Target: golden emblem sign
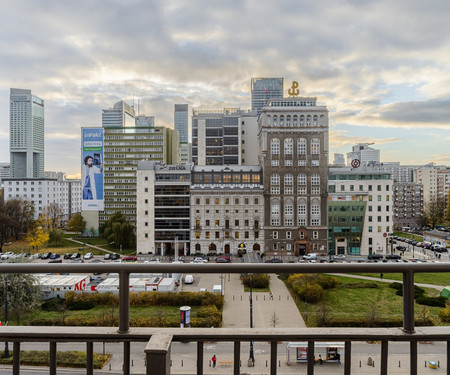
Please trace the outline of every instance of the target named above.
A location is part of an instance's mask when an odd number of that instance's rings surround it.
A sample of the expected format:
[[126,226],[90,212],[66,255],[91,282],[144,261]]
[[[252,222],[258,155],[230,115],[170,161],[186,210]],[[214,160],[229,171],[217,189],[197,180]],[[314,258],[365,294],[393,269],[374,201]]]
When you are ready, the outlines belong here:
[[295,97],[299,95],[299,91],[298,87],[299,85],[297,81],[293,81],[292,84],[291,88],[288,91],[289,96],[294,97]]

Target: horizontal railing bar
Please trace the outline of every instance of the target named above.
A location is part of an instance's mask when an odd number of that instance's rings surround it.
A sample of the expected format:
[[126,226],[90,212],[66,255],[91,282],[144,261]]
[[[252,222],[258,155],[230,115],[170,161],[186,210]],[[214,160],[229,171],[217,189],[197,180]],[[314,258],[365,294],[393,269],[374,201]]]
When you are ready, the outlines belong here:
[[90,273],[94,272],[111,273],[127,272],[132,273],[199,273],[203,274],[212,273],[344,273],[360,273],[364,272],[375,273],[401,273],[405,272],[422,273],[429,273],[450,272],[450,263],[381,263],[288,263],[279,264],[267,263],[257,264],[251,263],[227,264],[219,263],[190,264],[167,263],[151,264],[137,263],[93,264],[77,264],[61,263],[57,264],[41,263],[10,263],[0,264],[0,273]]
[[319,341],[335,340],[350,341],[364,341],[368,340],[405,342],[410,341],[450,341],[450,327],[417,327],[415,333],[406,333],[400,328],[355,328],[351,327],[333,328],[266,328],[262,329],[254,328],[149,328],[132,328],[126,333],[118,333],[117,328],[107,327],[77,327],[76,332],[70,327],[54,326],[50,327],[24,326],[7,326],[0,329],[0,341],[43,342],[111,342],[148,341],[152,335],[163,333],[173,335],[173,341],[306,341],[310,340]]

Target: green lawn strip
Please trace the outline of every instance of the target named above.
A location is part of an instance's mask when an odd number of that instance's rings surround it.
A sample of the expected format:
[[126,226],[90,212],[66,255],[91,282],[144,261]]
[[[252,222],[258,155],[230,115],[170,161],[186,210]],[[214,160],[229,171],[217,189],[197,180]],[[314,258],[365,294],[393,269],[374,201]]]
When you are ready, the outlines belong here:
[[412,239],[419,242],[423,242],[424,238],[423,236],[418,235],[410,233],[402,232],[395,232],[394,235],[408,239]]
[[[86,352],[80,351],[57,351],[57,367],[86,368]],[[49,360],[50,356],[49,351],[20,351],[20,365],[31,366],[49,366]],[[111,358],[111,354],[102,355],[94,352],[93,355],[94,369],[102,369]],[[13,359],[13,352],[11,349],[10,354],[10,358],[3,358],[3,352],[0,352],[0,364],[5,365],[12,365]]]
[[[402,297],[396,295],[394,289],[390,288],[388,283],[362,280],[338,276],[334,276],[339,280],[337,287],[326,292],[326,305],[328,310],[329,318],[334,321],[345,320],[366,319],[371,312],[373,306],[377,306],[376,311],[376,316],[377,320],[390,320],[403,318],[403,301]],[[323,303],[318,303],[314,304],[310,303],[307,304],[308,315],[307,326],[316,326],[316,320],[323,308]],[[439,307],[425,306],[429,311],[436,325],[441,324],[438,318],[438,313]],[[306,303],[297,299],[297,305],[306,323]],[[423,306],[415,303],[415,315],[417,319],[418,314]],[[425,288],[426,295],[434,296],[437,291]],[[377,288],[361,287],[365,285],[369,286],[376,283]]]
[[[450,286],[450,273],[414,273],[414,279],[415,283],[445,286]],[[386,279],[390,279],[395,280],[402,281],[403,277],[401,273],[383,273],[383,277]],[[355,275],[358,275],[371,277],[380,278],[380,273],[373,274],[375,273],[355,273]]]
[[[51,319],[60,320],[70,318],[78,318],[82,319],[85,318],[110,316],[112,315],[117,317],[119,313],[119,310],[117,306],[98,306],[88,310],[78,310],[74,311],[66,310],[64,314],[60,312],[50,311],[45,311],[38,309],[21,322],[21,325],[30,325],[30,322],[34,320]],[[136,319],[156,317],[175,318],[179,317],[179,306],[130,306],[130,319]],[[200,307],[200,306],[191,306],[191,313],[194,317]],[[10,325],[14,325],[15,321],[10,321]]]

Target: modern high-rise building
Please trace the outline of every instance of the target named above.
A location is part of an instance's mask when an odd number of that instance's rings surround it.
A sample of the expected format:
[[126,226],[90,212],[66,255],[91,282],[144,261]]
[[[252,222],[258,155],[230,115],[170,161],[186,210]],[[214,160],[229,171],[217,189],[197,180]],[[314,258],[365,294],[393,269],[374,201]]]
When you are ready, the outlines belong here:
[[10,178],[10,163],[0,163],[0,182],[1,184],[4,179]]
[[272,99],[263,109],[258,119],[259,132],[258,136],[260,164],[263,168],[264,182],[265,213],[264,218],[265,252],[302,255],[312,252],[327,255],[328,231],[327,213],[328,147],[328,109],[324,106],[317,106],[315,97],[293,97],[281,99]]
[[155,120],[154,116],[137,115],[135,118],[135,122],[136,126],[144,126],[151,127],[155,126]]
[[284,82],[284,78],[251,78],[251,102],[252,110],[256,110],[258,115],[260,114],[262,109],[269,101],[271,99],[283,98]]
[[351,166],[353,160],[359,160],[359,165],[364,166],[371,165],[380,164],[380,150],[369,147],[370,143],[361,143],[352,147],[352,151],[347,154],[347,165]]
[[191,153],[188,134],[189,124],[188,104],[174,104],[174,128],[178,131],[179,135],[179,163],[184,164],[190,162],[191,158]]
[[36,96],[32,95],[31,90],[10,88],[10,178],[44,178],[44,100]]
[[128,104],[122,100],[114,104],[113,108],[107,109],[102,109],[102,127],[134,127],[136,124],[134,107]]

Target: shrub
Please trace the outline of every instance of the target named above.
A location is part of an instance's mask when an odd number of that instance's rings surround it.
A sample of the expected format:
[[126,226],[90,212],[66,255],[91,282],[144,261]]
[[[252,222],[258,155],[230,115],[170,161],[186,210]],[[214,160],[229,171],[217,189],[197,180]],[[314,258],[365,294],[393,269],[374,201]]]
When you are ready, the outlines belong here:
[[397,282],[394,282],[390,284],[389,287],[397,290],[401,290],[403,289],[403,285],[402,284]]
[[337,278],[330,276],[325,275],[321,275],[318,279],[318,283],[322,288],[326,290],[335,288],[338,283],[338,282]]
[[445,307],[447,298],[441,296],[437,297],[432,297],[422,296],[415,299],[418,304],[430,306]]
[[379,284],[376,282],[367,282],[361,281],[363,282],[354,282],[346,283],[342,285],[343,288],[352,289],[362,289],[366,288],[375,289],[379,288]]
[[64,303],[64,300],[63,300],[59,298],[53,298],[42,303],[41,308],[44,311],[58,311]]
[[89,310],[95,307],[96,305],[94,301],[90,300],[77,300],[79,301],[74,301],[67,305],[67,308],[70,310]]
[[261,288],[261,289],[270,287],[269,286],[270,282],[269,276],[266,274],[253,274],[252,276],[248,275],[243,276],[242,281],[245,287],[250,287],[250,279],[252,279],[252,287],[255,288]]
[[307,284],[300,285],[296,285],[292,288],[302,301],[307,301],[313,303],[321,301],[323,298],[325,293],[323,289],[319,284],[315,283],[309,283]]

